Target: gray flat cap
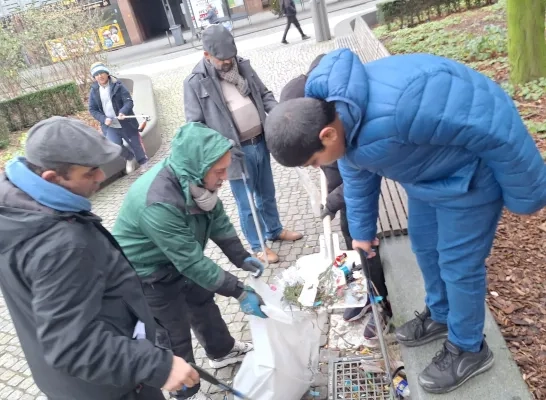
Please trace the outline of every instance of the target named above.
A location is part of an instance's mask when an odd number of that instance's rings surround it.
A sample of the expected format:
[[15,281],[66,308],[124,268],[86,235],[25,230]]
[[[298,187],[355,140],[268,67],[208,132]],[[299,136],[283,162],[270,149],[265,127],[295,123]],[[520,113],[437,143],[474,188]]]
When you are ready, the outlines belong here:
[[68,164],[92,167],[99,167],[116,159],[121,153],[121,147],[110,141],[94,129],[77,119],[55,116],[38,123],[29,129],[25,147],[25,156],[30,163],[43,168],[55,168],[61,164]]
[[202,37],[203,49],[214,57],[220,60],[228,60],[235,57],[237,54],[237,49],[234,38],[230,32],[223,25],[219,24],[220,25],[211,25],[204,30]]

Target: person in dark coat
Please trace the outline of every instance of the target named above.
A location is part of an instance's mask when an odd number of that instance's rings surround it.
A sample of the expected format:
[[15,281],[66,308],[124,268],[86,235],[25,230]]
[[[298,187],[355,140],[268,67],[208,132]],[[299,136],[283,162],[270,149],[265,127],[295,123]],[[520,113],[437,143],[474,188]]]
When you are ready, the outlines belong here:
[[285,229],[281,223],[276,201],[274,183],[270,157],[264,138],[263,129],[267,114],[278,104],[273,94],[264,84],[248,60],[238,56],[234,38],[223,25],[212,25],[203,32],[204,57],[195,67],[192,72],[184,81],[184,109],[186,122],[201,122],[235,143],[234,147],[241,156],[233,154],[233,160],[228,169],[228,177],[231,189],[237,205],[242,230],[253,251],[260,260],[274,263],[279,261],[278,255],[268,247],[263,253],[243,178],[243,172],[248,187],[254,196],[258,217],[265,240],[295,241],[303,238],[303,234]]
[[[140,166],[146,164],[148,160],[139,131],[139,125],[136,118],[129,118],[125,119],[125,116],[130,116],[134,115],[133,106],[133,101],[130,93],[120,80],[111,75],[109,70],[103,63],[96,63],[91,66],[90,71],[95,80],[91,88],[89,96],[89,112],[96,120],[100,122],[103,134],[111,141],[122,147],[122,157],[127,160],[127,174],[133,171]],[[124,139],[130,147],[126,147],[123,143]]]
[[[340,220],[341,230],[348,250],[353,250],[352,243],[352,238],[349,231],[343,190],[344,184],[339,170],[337,160],[332,163],[320,166],[326,177],[328,194],[326,199],[326,203],[322,208],[321,218],[328,216],[333,219],[339,210],[340,213]],[[321,54],[315,58],[311,64],[308,72],[297,77],[288,82],[281,91],[280,98],[280,103],[293,99],[300,98],[305,96],[305,86],[308,76],[319,63],[326,54]],[[386,285],[382,263],[378,251],[376,251],[376,255],[370,259],[371,275],[371,279],[380,296],[387,300],[388,292]],[[372,310],[369,300],[365,307],[353,308],[346,309],[343,316],[346,321],[351,322],[361,319],[367,313]],[[374,318],[369,318],[364,330],[364,338],[373,344],[377,336]],[[392,311],[390,307],[390,303],[386,300],[381,314],[385,326],[382,328],[387,329],[389,322],[392,317]]]
[[296,16],[297,12],[294,0],[281,0],[281,9],[282,13],[286,16],[287,22],[282,41],[283,44],[288,44],[286,38],[289,30],[292,24],[294,25],[301,35],[303,41],[311,38],[304,33]]
[[192,387],[199,383],[199,375],[183,359],[173,356],[165,330],[157,325],[147,304],[139,278],[116,241],[102,225],[100,218],[92,213],[89,199],[106,177],[99,167],[119,157],[121,149],[81,121],[60,117],[52,117],[37,124],[29,130],[24,157],[15,158],[8,163],[4,174],[0,174],[0,286],[35,382],[49,400],[164,400],[161,389],[178,390],[185,385]]

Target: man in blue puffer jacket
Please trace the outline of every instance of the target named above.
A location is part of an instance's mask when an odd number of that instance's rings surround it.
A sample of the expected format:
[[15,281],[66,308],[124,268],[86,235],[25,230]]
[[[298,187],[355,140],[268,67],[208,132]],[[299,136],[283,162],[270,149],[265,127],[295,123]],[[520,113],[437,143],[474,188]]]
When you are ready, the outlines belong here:
[[444,393],[455,389],[472,377],[489,369],[493,364],[493,355],[484,339],[486,276],[485,261],[490,252],[503,206],[516,213],[531,214],[546,206],[546,166],[532,138],[528,133],[511,98],[489,78],[455,61],[427,54],[392,56],[365,64],[349,49],[340,49],[327,54],[310,75],[306,84],[306,98],[290,100],[277,106],[269,115],[265,127],[266,141],[273,157],[283,166],[324,165],[339,159],[339,166],[345,185],[344,193],[353,245],[370,253],[376,237],[376,226],[381,178],[386,177],[400,182],[408,194],[410,240],[425,281],[426,310],[397,329],[397,338],[403,345],[416,346],[447,336],[441,352],[419,376],[419,383],[429,392]]

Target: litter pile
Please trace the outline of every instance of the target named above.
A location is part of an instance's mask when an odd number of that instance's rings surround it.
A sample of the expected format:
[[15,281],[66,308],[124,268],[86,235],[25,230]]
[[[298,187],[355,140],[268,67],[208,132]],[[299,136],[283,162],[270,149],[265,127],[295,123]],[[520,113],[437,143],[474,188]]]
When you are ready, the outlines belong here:
[[287,305],[295,306],[301,309],[324,307],[329,309],[355,307],[364,306],[366,302],[367,291],[366,286],[366,279],[363,274],[361,266],[353,260],[359,256],[356,252],[349,251],[336,257],[334,263],[322,262],[313,259],[312,255],[310,259],[302,258],[296,265],[285,270],[277,279],[277,284],[283,291],[283,299]]

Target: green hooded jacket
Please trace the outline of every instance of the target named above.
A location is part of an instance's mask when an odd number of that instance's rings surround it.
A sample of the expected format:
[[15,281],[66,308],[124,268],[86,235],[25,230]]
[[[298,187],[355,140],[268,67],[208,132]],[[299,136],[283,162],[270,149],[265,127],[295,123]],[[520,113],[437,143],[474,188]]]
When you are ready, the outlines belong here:
[[175,270],[208,290],[226,296],[238,297],[242,292],[241,285],[235,276],[224,270],[204,255],[204,249],[209,239],[216,243],[232,263],[239,268],[250,254],[245,250],[234,228],[225,212],[220,199],[209,213],[198,208],[190,192],[190,184],[202,186],[204,177],[211,167],[225,154],[232,149],[232,144],[220,134],[200,123],[188,123],[178,130],[171,144],[171,155],[134,181],[126,196],[113,229],[113,234],[136,270],[137,274],[144,280],[148,277],[159,279],[171,273]]

